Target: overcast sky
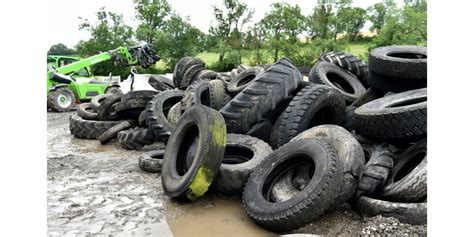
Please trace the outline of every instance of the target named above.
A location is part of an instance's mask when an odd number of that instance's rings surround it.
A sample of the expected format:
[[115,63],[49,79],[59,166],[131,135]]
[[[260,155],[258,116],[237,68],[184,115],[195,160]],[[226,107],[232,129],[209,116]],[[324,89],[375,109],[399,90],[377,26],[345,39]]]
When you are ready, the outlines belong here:
[[[49,45],[59,43],[63,43],[69,47],[73,47],[79,40],[86,40],[90,38],[90,34],[83,30],[81,31],[77,28],[80,22],[78,16],[95,21],[95,13],[103,6],[109,11],[123,14],[126,23],[134,28],[138,25],[134,17],[135,12],[132,0],[48,0],[49,4],[48,9],[48,28],[47,41]],[[212,5],[222,5],[222,0],[168,0],[174,10],[182,16],[189,16],[192,24],[207,33],[210,26],[214,21]],[[271,3],[279,1],[280,0],[241,0],[254,10],[253,22],[259,21],[270,8]],[[318,0],[287,0],[291,4],[298,4],[302,10],[303,15],[309,15],[316,4]],[[382,0],[354,0],[352,5],[364,8]],[[397,4],[402,4],[404,0],[396,0]]]

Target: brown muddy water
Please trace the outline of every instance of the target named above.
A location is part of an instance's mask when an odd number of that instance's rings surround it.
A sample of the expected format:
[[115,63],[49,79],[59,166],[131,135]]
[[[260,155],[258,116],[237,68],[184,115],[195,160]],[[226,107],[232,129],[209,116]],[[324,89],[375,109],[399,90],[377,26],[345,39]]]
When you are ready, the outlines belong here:
[[[253,223],[243,210],[240,198],[223,197],[209,194],[192,203],[180,203],[168,198],[162,190],[160,175],[144,172],[138,168],[138,157],[142,152],[165,147],[161,142],[145,147],[140,151],[125,150],[115,141],[103,146],[97,140],[84,140],[73,138],[69,132],[68,119],[71,113],[48,113],[47,156],[47,219],[49,236],[86,236],[90,235],[113,236],[277,236],[277,234],[266,231]],[[302,234],[333,235],[365,234],[426,235],[426,226],[417,226],[400,223],[395,218],[373,217],[361,217],[346,206],[342,207],[303,227],[288,234],[298,233]]]

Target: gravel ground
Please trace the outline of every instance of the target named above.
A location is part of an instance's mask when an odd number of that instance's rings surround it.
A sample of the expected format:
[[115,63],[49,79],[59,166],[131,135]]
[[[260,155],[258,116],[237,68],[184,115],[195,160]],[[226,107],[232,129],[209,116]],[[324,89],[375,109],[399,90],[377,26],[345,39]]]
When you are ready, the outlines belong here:
[[[253,224],[244,212],[239,199],[219,197],[214,195],[207,195],[193,203],[177,203],[164,195],[159,175],[141,171],[138,166],[138,157],[144,151],[164,147],[160,142],[146,147],[141,151],[131,151],[123,149],[115,141],[103,146],[98,141],[76,139],[69,133],[68,118],[73,113],[48,113],[48,128],[47,145],[48,149],[47,174],[48,209],[47,214],[49,236],[117,235],[122,236],[205,236],[213,235],[240,236],[274,236],[275,234],[266,231]],[[346,234],[357,235],[391,234],[398,235],[419,235],[423,236],[427,234],[426,225],[418,226],[404,224],[393,218],[375,217],[363,217],[354,212],[347,206],[343,206],[293,233],[300,233],[334,235]]]

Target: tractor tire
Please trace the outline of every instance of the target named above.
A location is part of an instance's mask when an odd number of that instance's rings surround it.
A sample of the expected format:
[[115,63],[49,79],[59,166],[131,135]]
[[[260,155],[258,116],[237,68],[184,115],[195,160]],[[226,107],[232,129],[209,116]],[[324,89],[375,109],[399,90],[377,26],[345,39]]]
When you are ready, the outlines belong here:
[[[335,151],[331,146],[321,141],[310,139],[303,139],[297,141],[288,143],[269,154],[254,170],[250,176],[244,188],[243,197],[243,205],[246,212],[255,223],[268,230],[275,232],[284,232],[299,228],[313,221],[327,212],[331,206],[335,205],[335,199],[343,180],[342,164]],[[301,168],[307,168],[308,183],[303,187],[299,187],[297,191],[283,200],[276,200],[273,196],[275,185],[281,181],[281,177],[285,177],[290,173],[296,171]]]
[[111,140],[115,138],[117,138],[117,134],[121,131],[122,131],[134,126],[136,122],[132,120],[127,120],[129,121],[122,121],[114,126],[107,130],[99,136],[98,135],[97,140],[99,140],[101,144],[105,144],[109,142]]
[[259,78],[249,85],[220,110],[226,120],[228,131],[234,133],[246,133],[255,124],[264,121],[270,112],[281,106],[281,103],[291,98],[294,91],[296,90],[302,79],[301,75],[291,61],[287,58],[282,58],[269,68],[269,69],[259,76]]
[[379,75],[390,78],[409,80],[413,82],[416,80],[421,80],[426,82],[427,76],[427,47],[417,46],[405,46],[395,45],[393,46],[388,46],[376,48],[371,51],[368,59],[370,71]]
[[229,102],[232,98],[227,92],[225,83],[221,80],[212,80],[208,83],[210,84],[209,88],[210,98],[210,107],[216,110],[219,110]]
[[173,105],[170,109],[167,115],[167,119],[169,123],[173,126],[176,126],[182,114],[181,105],[181,103],[176,103],[178,104]]
[[138,118],[138,126],[144,128],[148,128],[147,117],[147,111],[145,110],[143,110],[140,114]]
[[78,106],[77,110],[77,114],[82,118],[88,120],[99,120],[98,114],[94,111],[91,103],[82,103]]
[[355,124],[356,131],[365,136],[371,138],[396,141],[417,141],[426,137],[427,131],[427,89],[420,89],[394,94],[375,100],[363,105],[355,110]]
[[326,85],[334,88],[341,92],[348,104],[352,103],[354,101],[362,95],[366,90],[362,83],[353,75],[345,70],[331,63],[327,62],[317,62],[313,67],[309,75],[309,81],[315,83]]
[[106,98],[110,96],[110,94],[101,94],[103,95],[98,95],[93,97],[90,102],[92,107],[94,111],[98,113],[100,105]]
[[329,52],[324,54],[319,57],[318,61],[323,61],[331,63],[336,65],[343,69],[348,71],[357,77],[362,84],[367,85],[367,80],[369,68],[360,58],[348,52]]
[[117,121],[103,121],[85,120],[77,115],[72,115],[69,120],[69,126],[70,132],[74,137],[84,139],[95,139],[103,133],[112,127],[121,122]]
[[106,121],[110,121],[119,120],[119,118],[115,110],[115,106],[120,102],[124,94],[120,93],[115,93],[105,98],[100,104],[98,111],[98,115],[100,120]]
[[397,160],[395,165],[381,193],[381,196],[388,200],[400,202],[418,202],[426,199],[427,193],[427,140],[423,139],[406,150]]
[[341,93],[335,89],[324,85],[312,84],[302,89],[292,100],[286,108],[286,110],[280,115],[271,132],[271,137],[276,137],[276,139],[270,139],[276,142],[275,144],[271,144],[274,149],[285,144],[300,133],[312,127],[324,124],[333,124],[340,125],[343,123],[345,114],[345,102]]
[[175,88],[173,83],[172,80],[167,78],[167,77],[160,75],[152,75],[148,80],[148,82],[150,85],[151,86],[158,91],[162,91],[174,89]]
[[166,150],[156,150],[148,152],[142,154],[139,159],[139,168],[144,171],[152,173],[160,173],[162,168],[162,164],[165,151]]
[[50,91],[47,97],[47,107],[51,108],[53,111],[60,112],[66,112],[72,110],[74,107],[76,99],[74,93],[69,89],[65,87],[61,87],[57,89],[56,90]]
[[176,88],[181,89],[186,89],[192,81],[185,80],[185,74],[189,68],[195,65],[197,65],[201,68],[203,69],[205,67],[205,63],[201,60],[202,59],[189,57],[185,57],[180,60],[177,63],[173,72],[173,82]]
[[180,90],[168,90],[162,92],[157,96],[149,102],[146,108],[147,116],[148,129],[154,136],[156,138],[166,143],[167,140],[174,130],[175,126],[168,121],[167,116],[172,106],[178,104],[183,98],[184,92]]
[[237,75],[236,77],[231,80],[227,87],[228,92],[234,95],[238,94],[240,92],[244,89],[259,77],[264,71],[264,69],[260,67],[254,67],[246,70]]
[[[162,186],[166,195],[176,199],[194,201],[205,193],[217,175],[224,157],[226,142],[226,133],[225,120],[219,112],[207,107],[200,105],[196,105],[184,113],[178,123],[175,130],[170,136],[163,160],[162,175]],[[193,158],[192,164],[186,164],[188,151],[197,138],[198,143],[197,152]]]
[[356,202],[354,206],[355,210],[360,213],[369,216],[374,216],[381,215],[385,217],[393,217],[404,223],[408,223],[414,225],[422,225],[427,224],[427,202],[417,203],[401,203],[379,200],[373,198],[367,197],[360,197]]
[[142,148],[143,146],[153,144],[155,140],[155,138],[151,132],[147,128],[143,128],[135,127],[137,128],[121,131],[117,134],[117,138],[119,142],[120,145],[124,148],[131,150],[138,150]]

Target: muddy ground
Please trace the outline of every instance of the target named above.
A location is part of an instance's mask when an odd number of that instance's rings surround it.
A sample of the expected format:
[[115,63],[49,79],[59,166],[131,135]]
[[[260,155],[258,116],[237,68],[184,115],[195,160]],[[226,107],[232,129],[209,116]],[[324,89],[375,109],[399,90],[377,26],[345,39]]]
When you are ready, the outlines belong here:
[[[48,232],[50,236],[102,235],[125,236],[275,236],[276,234],[266,231],[252,223],[245,213],[238,198],[227,198],[208,194],[194,203],[177,203],[164,195],[159,175],[141,171],[138,166],[138,157],[144,151],[164,147],[160,142],[146,147],[141,151],[132,151],[123,149],[115,141],[107,145],[100,145],[99,141],[75,139],[69,132],[68,119],[72,113],[48,113],[47,158],[47,204]],[[373,217],[363,217],[354,212],[346,205],[308,225],[293,232],[330,235],[353,234],[364,234],[427,235],[426,226],[416,226],[400,223],[395,218]]]

